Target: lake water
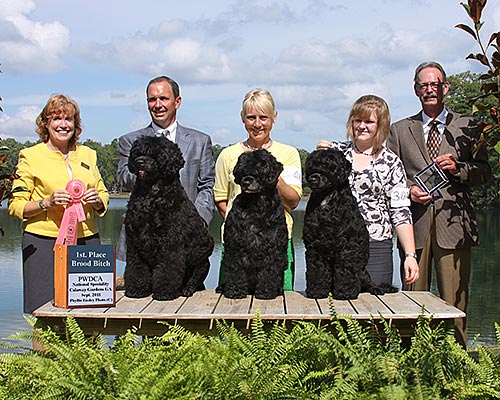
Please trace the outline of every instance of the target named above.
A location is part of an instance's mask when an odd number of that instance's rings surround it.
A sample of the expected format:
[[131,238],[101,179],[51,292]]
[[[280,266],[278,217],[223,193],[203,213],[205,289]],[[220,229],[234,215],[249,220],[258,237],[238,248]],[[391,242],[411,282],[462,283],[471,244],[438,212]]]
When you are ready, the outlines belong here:
[[[478,218],[481,240],[481,245],[473,249],[473,259],[468,316],[468,329],[469,341],[480,333],[478,343],[487,344],[496,344],[494,322],[500,322],[500,210],[488,210],[479,212]],[[22,260],[20,248],[22,231],[20,221],[12,219],[7,215],[5,202],[0,210],[0,224],[6,235],[0,238],[0,338],[4,338],[11,334],[29,328],[22,313]],[[127,200],[123,199],[112,199],[107,213],[104,218],[99,219],[100,233],[103,244],[113,244],[117,241]],[[298,209],[293,212],[294,222],[294,241],[296,264],[295,290],[305,290],[305,271],[304,248],[301,237],[305,202],[302,202]],[[217,214],[210,226],[210,231],[217,242],[212,256],[210,273],[205,282],[208,289],[214,289],[217,284],[220,259],[220,229],[221,219]],[[124,263],[117,262],[117,274],[123,274]],[[399,281],[399,274],[395,273],[395,283]],[[397,252],[395,252],[395,265],[398,265]],[[436,288],[431,289],[436,293]]]

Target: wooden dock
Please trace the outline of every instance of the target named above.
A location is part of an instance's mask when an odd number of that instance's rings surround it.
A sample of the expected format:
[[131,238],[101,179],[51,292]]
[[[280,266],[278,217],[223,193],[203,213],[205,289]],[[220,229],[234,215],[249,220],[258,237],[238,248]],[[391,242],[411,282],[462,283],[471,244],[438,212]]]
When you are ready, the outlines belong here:
[[[63,309],[54,307],[50,302],[36,310],[34,314],[42,326],[50,326],[57,331],[63,331],[64,319],[68,316],[74,317],[87,335],[98,332],[109,335],[121,335],[134,326],[138,329],[136,334],[145,335],[160,335],[167,331],[168,327],[157,322],[163,321],[184,326],[190,330],[204,333],[211,332],[215,333],[215,321],[223,319],[244,330],[249,327],[258,309],[262,320],[291,322],[298,320],[307,320],[326,324],[330,318],[330,307],[328,299],[308,299],[303,292],[288,292],[273,300],[259,300],[249,296],[244,299],[230,300],[210,289],[196,293],[190,298],[181,297],[172,301],[157,301],[149,297],[141,299],[133,299],[125,297],[122,290],[117,292],[116,307]],[[451,320],[455,318],[465,317],[465,313],[450,305],[429,292],[401,292],[379,296],[363,293],[355,300],[333,300],[332,304],[339,316],[350,316],[355,320],[384,319],[397,326],[402,335],[411,333],[416,320],[421,314],[431,317],[434,321]]]

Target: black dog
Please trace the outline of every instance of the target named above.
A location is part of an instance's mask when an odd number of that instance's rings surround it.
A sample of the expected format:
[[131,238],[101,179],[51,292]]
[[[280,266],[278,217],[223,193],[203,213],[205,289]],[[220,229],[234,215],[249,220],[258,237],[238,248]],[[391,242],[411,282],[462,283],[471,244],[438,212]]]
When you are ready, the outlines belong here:
[[125,295],[129,297],[142,298],[152,294],[155,300],[171,300],[181,296],[191,297],[195,291],[204,289],[204,281],[208,274],[210,264],[209,257],[213,250],[214,243],[203,220],[187,196],[179,180],[179,172],[185,163],[178,145],[163,137],[143,136],[136,140],[132,146],[129,159],[129,170],[136,175],[136,183],[129,200],[125,221],[127,252],[127,263],[124,276],[125,282]]
[[398,290],[388,285],[374,285],[366,269],[369,257],[369,235],[355,199],[351,191],[348,180],[352,166],[341,151],[329,149],[313,151],[306,160],[305,175],[312,192],[306,207],[304,219],[303,239],[306,250],[306,296],[312,298],[326,298],[331,291],[333,299],[356,299],[360,292],[367,291],[373,294],[381,294]]
[[288,234],[283,205],[278,194],[276,186],[280,174],[283,170],[283,166],[266,150],[261,149],[253,152],[242,153],[239,158],[233,172],[236,183],[240,185],[242,191],[235,199],[226,219],[224,227],[224,282],[222,286],[222,293],[229,298],[244,298],[247,294],[251,294],[260,299],[272,299],[283,294],[283,284],[284,272],[288,266],[287,253]]

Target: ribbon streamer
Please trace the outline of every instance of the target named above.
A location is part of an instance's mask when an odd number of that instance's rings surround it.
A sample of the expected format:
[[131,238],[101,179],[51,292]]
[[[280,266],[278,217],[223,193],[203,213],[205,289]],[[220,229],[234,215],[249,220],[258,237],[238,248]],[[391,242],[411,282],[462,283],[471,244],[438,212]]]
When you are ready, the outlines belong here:
[[81,201],[84,195],[86,189],[86,185],[81,180],[76,179],[69,181],[65,188],[70,194],[72,201],[65,209],[61,223],[58,236],[56,240],[56,244],[69,245],[76,245],[78,236],[78,222],[86,221],[85,213]]

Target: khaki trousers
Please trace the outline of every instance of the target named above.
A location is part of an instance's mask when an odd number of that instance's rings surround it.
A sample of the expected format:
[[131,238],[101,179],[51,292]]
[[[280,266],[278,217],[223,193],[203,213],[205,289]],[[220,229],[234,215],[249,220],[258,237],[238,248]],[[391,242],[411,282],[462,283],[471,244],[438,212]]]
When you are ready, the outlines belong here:
[[[438,246],[436,241],[435,216],[434,206],[432,207],[431,214],[431,228],[424,248],[417,250],[418,261],[420,270],[420,278],[413,284],[404,286],[404,290],[426,291],[430,290],[432,274],[432,261],[434,261],[434,266],[436,271],[437,285],[440,297],[448,303],[465,312],[468,304],[468,288],[471,269],[471,248],[451,249],[444,249]],[[456,318],[454,321],[455,335],[456,340],[465,348],[467,343],[466,326],[466,317],[462,318]]]

